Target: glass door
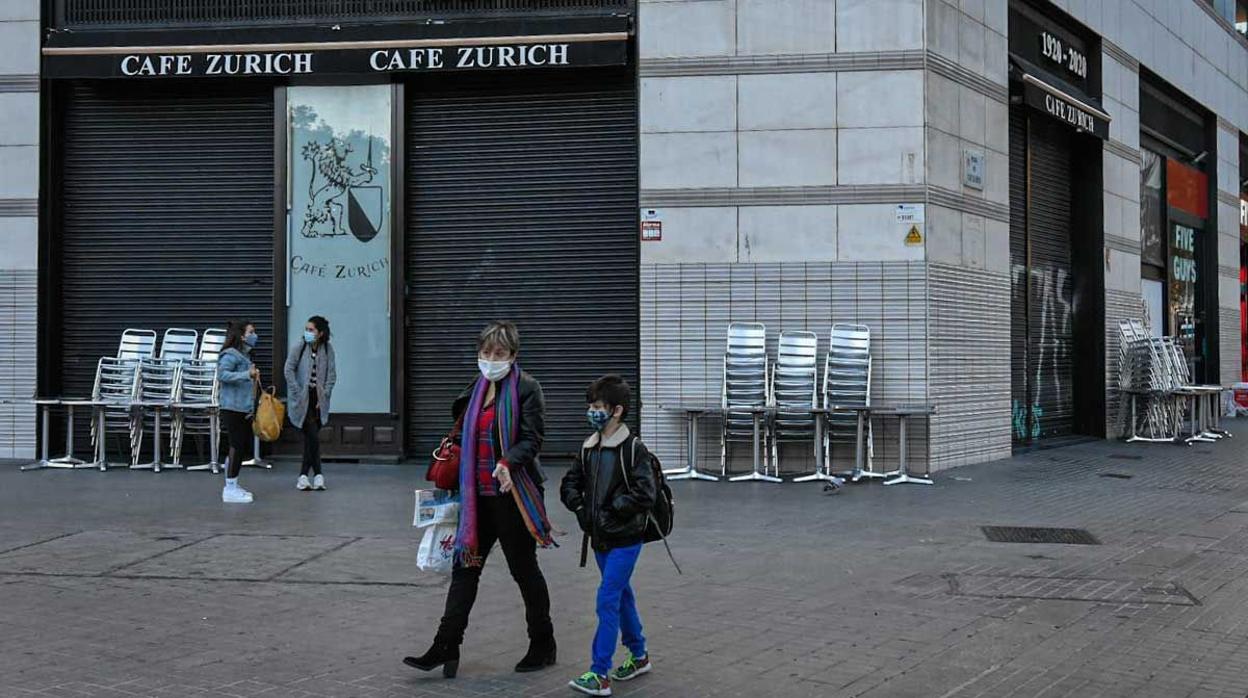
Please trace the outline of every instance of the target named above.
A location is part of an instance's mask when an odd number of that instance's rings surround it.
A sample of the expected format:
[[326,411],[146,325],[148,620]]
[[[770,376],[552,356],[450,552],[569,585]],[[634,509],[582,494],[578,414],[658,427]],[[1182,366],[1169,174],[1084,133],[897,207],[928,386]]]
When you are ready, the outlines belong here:
[[328,318],[336,357],[337,383],[331,400],[334,413],[365,414],[391,412],[391,153],[392,89],[390,85],[292,87],[288,89],[287,278],[288,346],[298,347],[308,317],[319,315]]

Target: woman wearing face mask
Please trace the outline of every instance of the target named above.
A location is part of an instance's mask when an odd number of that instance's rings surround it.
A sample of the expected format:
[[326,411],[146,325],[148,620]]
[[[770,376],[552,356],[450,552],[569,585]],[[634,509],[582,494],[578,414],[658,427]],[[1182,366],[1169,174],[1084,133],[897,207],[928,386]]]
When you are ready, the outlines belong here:
[[406,657],[403,663],[428,672],[442,666],[444,677],[454,678],[459,664],[459,649],[477,593],[482,567],[495,542],[499,543],[524,603],[530,649],[515,667],[516,672],[534,672],[555,664],[556,650],[547,585],[537,562],[536,548],[553,546],[550,525],[544,509],[542,484],[545,478],[538,459],[544,436],[544,400],[540,383],[515,364],[520,342],[514,323],[496,321],[485,328],[478,338],[478,366],[481,373],[453,404],[452,414],[460,425],[461,460],[459,469],[460,517],[455,541],[454,566],[443,617],[432,646],[422,657]]
[[319,432],[329,417],[331,395],[336,382],[335,354],[331,344],[329,323],[323,316],[312,316],[306,323],[301,339],[289,349],[284,369],[288,400],[288,413],[291,423],[301,429],[304,437],[302,467],[296,486],[301,491],[326,489],[321,466]]
[[254,495],[237,484],[244,455],[250,447],[253,433],[251,423],[255,401],[255,386],[260,380],[259,371],[249,356],[259,340],[254,325],[246,321],[231,321],[227,327],[227,337],[218,360],[217,373],[219,384],[219,404],[221,420],[227,431],[229,449],[226,461],[226,483],[222,493],[222,500],[227,503],[251,503]]

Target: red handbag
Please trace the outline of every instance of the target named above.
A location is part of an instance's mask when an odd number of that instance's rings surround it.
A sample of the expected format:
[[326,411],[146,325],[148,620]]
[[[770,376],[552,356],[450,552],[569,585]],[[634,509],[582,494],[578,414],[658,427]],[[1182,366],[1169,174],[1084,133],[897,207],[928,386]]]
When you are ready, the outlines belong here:
[[459,471],[461,455],[461,446],[455,442],[456,435],[461,433],[461,421],[457,420],[456,424],[433,452],[431,461],[426,476],[427,480],[434,483],[435,487],[439,489],[452,490],[459,489]]

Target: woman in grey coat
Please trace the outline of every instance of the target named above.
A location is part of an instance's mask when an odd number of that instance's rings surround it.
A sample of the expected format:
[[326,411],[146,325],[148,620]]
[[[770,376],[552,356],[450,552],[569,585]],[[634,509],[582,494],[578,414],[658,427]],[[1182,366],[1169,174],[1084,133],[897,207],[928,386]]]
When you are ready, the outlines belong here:
[[[302,430],[304,437],[302,468],[296,487],[302,491],[326,489],[321,466],[319,435],[320,428],[328,422],[332,392],[336,381],[335,353],[331,344],[329,323],[323,316],[312,316],[306,323],[302,339],[290,348],[285,364],[284,373],[287,386],[288,415],[291,423]],[[309,482],[309,473],[315,477]]]

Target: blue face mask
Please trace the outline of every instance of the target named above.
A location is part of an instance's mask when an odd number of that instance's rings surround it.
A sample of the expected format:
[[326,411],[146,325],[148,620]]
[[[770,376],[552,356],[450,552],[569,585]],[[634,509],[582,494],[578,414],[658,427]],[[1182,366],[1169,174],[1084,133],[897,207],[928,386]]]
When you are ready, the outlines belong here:
[[258,335],[253,333],[254,334],[248,334],[244,336],[244,341],[248,347],[254,348],[258,342]]
[[303,338],[306,343],[311,344],[316,341],[316,333],[311,331],[305,330],[303,334]]
[[596,430],[602,430],[609,422],[611,418],[611,413],[605,410],[591,409],[587,410],[586,414],[588,423]]

